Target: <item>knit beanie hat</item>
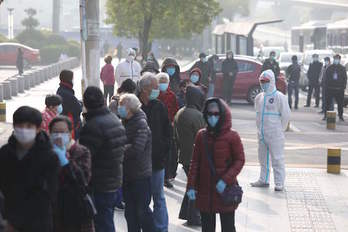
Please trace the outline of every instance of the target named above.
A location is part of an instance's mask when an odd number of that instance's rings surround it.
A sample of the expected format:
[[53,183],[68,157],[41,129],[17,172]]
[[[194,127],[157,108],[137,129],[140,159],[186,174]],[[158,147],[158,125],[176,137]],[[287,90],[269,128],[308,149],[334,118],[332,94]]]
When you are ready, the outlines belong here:
[[105,103],[104,102],[104,97],[102,92],[98,87],[92,86],[90,87],[88,87],[84,93],[83,97],[83,101],[84,105],[87,109],[97,109],[103,107]]

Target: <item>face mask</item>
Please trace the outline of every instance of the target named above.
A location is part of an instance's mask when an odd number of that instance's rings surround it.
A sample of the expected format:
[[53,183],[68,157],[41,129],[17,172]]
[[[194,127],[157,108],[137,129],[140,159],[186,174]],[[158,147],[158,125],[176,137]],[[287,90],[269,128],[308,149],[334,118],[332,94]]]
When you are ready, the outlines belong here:
[[169,76],[173,76],[175,73],[175,68],[174,67],[170,67],[166,69],[167,72]]
[[328,66],[329,64],[329,62],[327,61],[325,61],[325,66]]
[[313,58],[313,62],[317,62],[318,60],[318,58]]
[[167,83],[160,83],[159,85],[159,89],[162,93],[163,92],[167,91],[169,84]]
[[156,89],[152,89],[151,93],[149,97],[149,100],[153,100],[158,98],[160,91],[161,90]]
[[270,57],[273,62],[275,60],[275,56],[271,55],[273,56]]
[[261,83],[261,87],[265,93],[266,92],[267,92],[270,86],[270,83],[268,82],[266,83]]
[[207,120],[210,126],[213,128],[215,127],[219,120],[219,116],[211,115],[213,116],[208,116]]
[[197,75],[191,75],[190,79],[192,83],[197,83],[199,80],[199,76]]
[[34,141],[36,137],[36,129],[19,128],[15,128],[14,131],[14,136],[20,144],[28,144],[34,142]]
[[69,133],[52,133],[51,135],[50,133],[50,138],[52,143],[56,145],[59,145],[57,144],[56,143],[57,140],[61,140],[62,145],[66,148],[70,142],[70,138]]
[[125,106],[118,106],[118,114],[121,118],[125,119],[127,117],[128,113]]
[[338,59],[334,59],[334,64],[336,65],[340,64],[340,60]]
[[57,115],[58,115],[62,114],[63,110],[63,106],[61,105],[60,104],[57,108]]

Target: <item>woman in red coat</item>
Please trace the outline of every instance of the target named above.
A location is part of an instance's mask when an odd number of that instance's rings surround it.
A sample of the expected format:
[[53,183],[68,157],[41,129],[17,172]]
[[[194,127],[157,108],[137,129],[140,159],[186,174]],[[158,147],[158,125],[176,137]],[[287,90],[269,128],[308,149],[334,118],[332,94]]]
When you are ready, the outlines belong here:
[[[202,232],[215,232],[216,213],[220,214],[222,229],[223,232],[232,232],[236,231],[235,226],[235,214],[236,206],[229,206],[223,203],[220,194],[224,191],[226,187],[237,183],[237,176],[241,171],[245,163],[245,159],[242,142],[237,132],[232,129],[231,112],[227,105],[222,99],[216,98],[211,98],[206,101],[203,113],[208,127],[199,131],[196,137],[195,145],[188,178],[187,190],[187,194],[190,200],[196,200],[196,206],[201,212]],[[207,142],[216,170],[216,176],[212,176],[206,151],[205,140]]]

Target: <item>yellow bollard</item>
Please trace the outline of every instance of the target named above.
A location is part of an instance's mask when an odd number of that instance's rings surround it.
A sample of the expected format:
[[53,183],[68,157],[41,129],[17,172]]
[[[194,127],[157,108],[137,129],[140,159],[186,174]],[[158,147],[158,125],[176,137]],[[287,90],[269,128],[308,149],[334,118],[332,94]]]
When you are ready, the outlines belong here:
[[328,149],[327,166],[327,172],[329,173],[336,174],[340,174],[341,166],[341,149],[339,148],[330,148]]
[[327,111],[326,118],[327,116],[327,129],[334,130],[336,129],[336,112],[334,111]]
[[6,122],[6,103],[4,102],[0,102],[0,122]]

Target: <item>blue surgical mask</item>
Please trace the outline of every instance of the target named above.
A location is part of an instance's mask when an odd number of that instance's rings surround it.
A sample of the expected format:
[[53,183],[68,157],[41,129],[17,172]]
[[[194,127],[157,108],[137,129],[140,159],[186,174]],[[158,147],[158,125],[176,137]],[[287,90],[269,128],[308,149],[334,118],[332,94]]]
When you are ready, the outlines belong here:
[[325,61],[325,66],[328,66],[329,64],[329,62],[327,61]]
[[62,114],[63,110],[63,106],[60,104],[57,108],[57,115],[58,115]]
[[173,76],[174,75],[176,70],[175,67],[170,67],[166,69],[167,72],[169,76]]
[[270,86],[270,83],[268,82],[266,83],[261,83],[261,87],[265,93],[266,92],[267,92]]
[[51,132],[50,137],[52,144],[58,145],[57,142],[57,140],[61,140],[62,145],[66,148],[69,144],[70,142],[70,138],[69,133],[52,133]]
[[124,119],[126,118],[128,114],[127,110],[125,106],[121,106],[122,105],[118,106],[118,107],[117,111],[119,116],[123,119]]
[[197,75],[191,75],[190,78],[191,82],[195,84],[196,83],[199,81],[199,76]]
[[340,64],[340,60],[338,59],[334,59],[333,63],[336,65]]
[[149,97],[149,99],[150,101],[158,98],[159,94],[160,94],[160,90],[158,89],[152,89],[151,93]]
[[216,126],[219,120],[220,116],[211,115],[213,116],[208,116],[207,119],[209,125],[213,128]]
[[159,89],[162,93],[163,92],[167,91],[169,84],[167,83],[160,83],[159,85]]

